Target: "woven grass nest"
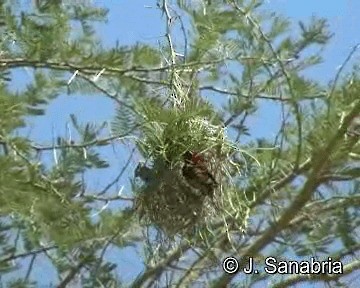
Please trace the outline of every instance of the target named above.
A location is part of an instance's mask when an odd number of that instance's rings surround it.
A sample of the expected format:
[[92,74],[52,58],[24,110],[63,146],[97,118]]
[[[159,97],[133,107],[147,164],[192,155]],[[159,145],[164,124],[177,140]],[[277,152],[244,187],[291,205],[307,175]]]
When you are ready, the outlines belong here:
[[[221,126],[212,124],[203,117],[193,115],[193,113],[175,115],[163,115],[159,112],[155,113],[144,111],[144,115],[151,115],[144,118],[143,134],[137,143],[140,153],[150,164],[140,163],[135,172],[135,177],[141,180],[139,185],[135,185],[133,190],[135,195],[134,207],[139,216],[141,223],[159,228],[167,236],[171,237],[175,235],[196,238],[195,235],[202,237],[206,234],[216,235],[219,221],[224,223],[221,233],[229,233],[229,226],[226,220],[231,216],[233,225],[239,231],[245,229],[249,209],[241,189],[237,189],[233,180],[242,175],[246,165],[232,161],[232,156],[241,151],[235,145],[227,140],[225,128]],[[207,170],[217,184],[211,194],[205,193],[199,188],[195,188],[194,181],[189,181],[189,173],[183,173],[183,168],[187,161],[184,157],[188,152],[202,155]],[[216,234],[212,233],[213,229],[217,229]]]
[[[139,188],[135,198],[135,208],[142,223],[154,225],[159,228],[169,236],[180,235],[192,235],[196,232],[196,228],[204,223],[208,217],[214,214],[216,208],[220,207],[220,196],[221,186],[215,187],[213,198],[207,195],[189,185],[182,175],[182,164],[180,163],[171,168],[160,160],[149,167],[142,163],[139,164],[134,175],[142,180],[142,184]],[[220,176],[218,172],[210,170],[218,180]]]

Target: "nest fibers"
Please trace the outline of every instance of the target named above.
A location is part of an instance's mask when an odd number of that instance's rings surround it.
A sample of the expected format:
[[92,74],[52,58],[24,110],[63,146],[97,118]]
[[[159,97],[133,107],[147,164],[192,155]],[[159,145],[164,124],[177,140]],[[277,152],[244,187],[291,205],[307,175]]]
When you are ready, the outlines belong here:
[[190,186],[183,177],[181,171],[181,166],[178,165],[170,169],[170,167],[159,167],[155,163],[151,169],[140,163],[135,171],[135,175],[143,180],[144,184],[140,187],[139,192],[136,197],[135,206],[141,220],[147,224],[153,224],[162,230],[169,236],[173,236],[176,234],[185,235],[189,235],[194,233],[197,224],[204,223],[208,217],[214,213],[214,206],[219,205],[217,201],[218,197],[219,189],[216,188],[212,199],[201,191]]
[[[234,218],[239,226],[243,227],[247,217],[248,208],[239,197],[241,193],[235,190],[230,180],[235,175],[239,175],[238,168],[230,160],[229,155],[234,152],[234,147],[225,141],[224,128],[212,125],[199,117],[195,117],[184,122],[172,123],[163,123],[158,127],[162,128],[156,133],[147,133],[141,142],[142,151],[152,158],[152,165],[139,164],[134,175],[142,180],[141,185],[135,187],[135,208],[142,223],[149,225],[154,225],[171,237],[177,234],[181,236],[192,236],[205,227],[208,231],[213,219],[224,219],[224,231],[228,232],[227,217]],[[183,160],[181,156],[188,150],[198,151],[205,158],[209,171],[219,185],[214,188],[213,198],[190,185],[182,175]],[[157,138],[153,135],[163,135]]]

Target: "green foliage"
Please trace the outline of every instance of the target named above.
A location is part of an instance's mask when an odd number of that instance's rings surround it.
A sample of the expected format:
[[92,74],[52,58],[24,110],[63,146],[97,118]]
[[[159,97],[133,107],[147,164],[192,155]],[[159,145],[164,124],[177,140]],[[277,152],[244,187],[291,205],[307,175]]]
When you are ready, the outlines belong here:
[[46,75],[40,72],[34,73],[34,80],[31,84],[27,85],[26,90],[22,94],[24,98],[25,104],[27,102],[28,114],[33,115],[44,115],[44,109],[42,109],[48,102],[48,100],[52,100],[58,95],[59,89],[63,84],[60,80],[57,80],[54,76],[50,78]]
[[124,105],[119,105],[116,110],[116,113],[114,119],[111,124],[112,130],[114,134],[125,135],[129,133],[129,132],[133,132],[138,125],[139,125],[139,121],[138,116],[131,104],[124,103]]
[[151,67],[160,63],[160,59],[158,51],[148,46],[136,45],[138,46],[133,47],[132,54],[134,66],[145,67]]
[[201,106],[195,103],[189,102],[185,107],[185,111],[162,107],[155,101],[143,101],[137,104],[138,113],[142,118],[141,134],[139,142],[139,147],[145,158],[151,157],[156,158],[160,156],[169,161],[177,161],[181,158],[185,151],[205,151],[216,146],[220,146],[223,141],[222,128],[210,124],[209,120],[211,119],[212,111],[210,106],[204,105]]
[[24,104],[19,97],[17,97],[11,93],[2,85],[0,85],[0,116],[1,114],[0,123],[1,135],[6,135],[12,131],[24,125],[22,118],[24,114]]

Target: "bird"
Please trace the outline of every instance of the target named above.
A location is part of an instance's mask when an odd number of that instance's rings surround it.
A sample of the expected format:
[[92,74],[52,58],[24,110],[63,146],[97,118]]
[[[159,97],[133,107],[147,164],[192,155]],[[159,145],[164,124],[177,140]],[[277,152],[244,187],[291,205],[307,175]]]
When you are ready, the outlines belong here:
[[144,162],[140,162],[136,168],[135,171],[134,176],[139,178],[145,182],[145,183],[149,183],[154,177],[154,173],[151,169],[146,166]]
[[209,171],[204,158],[200,153],[186,151],[183,156],[184,160],[184,164],[182,170],[183,176],[190,186],[195,189],[200,190],[201,193],[211,197],[212,198],[214,194],[214,189],[218,184],[213,175]]
[[355,117],[354,118],[349,126],[349,128],[347,130],[347,135],[351,137],[359,137],[360,135],[360,115],[359,115]]

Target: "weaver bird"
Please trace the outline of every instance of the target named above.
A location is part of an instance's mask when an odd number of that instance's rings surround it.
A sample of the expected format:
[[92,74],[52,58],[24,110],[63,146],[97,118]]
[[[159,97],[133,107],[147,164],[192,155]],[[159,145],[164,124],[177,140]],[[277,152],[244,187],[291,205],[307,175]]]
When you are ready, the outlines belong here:
[[209,171],[207,167],[206,162],[204,158],[201,154],[187,151],[183,154],[184,160],[184,165],[182,169],[183,176],[187,181],[189,185],[203,193],[213,198],[214,188],[218,185],[213,175]]

